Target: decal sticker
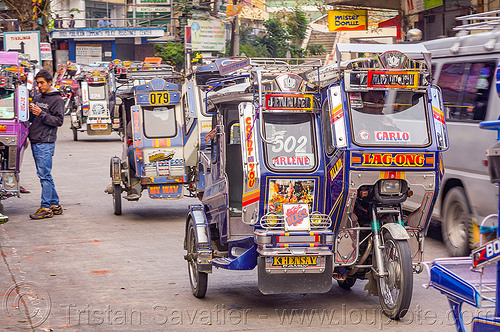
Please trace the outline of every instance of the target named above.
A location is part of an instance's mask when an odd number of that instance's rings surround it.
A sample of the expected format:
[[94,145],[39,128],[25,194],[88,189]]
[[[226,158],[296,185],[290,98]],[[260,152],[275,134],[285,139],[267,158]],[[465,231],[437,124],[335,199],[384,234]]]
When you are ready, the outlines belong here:
[[408,132],[390,131],[376,131],[375,134],[375,140],[381,142],[387,142],[385,141],[394,142],[410,142],[410,135]]
[[246,144],[247,157],[248,167],[248,180],[247,184],[248,188],[253,188],[255,184],[256,171],[255,173],[256,164],[255,161],[256,157],[254,149],[253,130],[252,117],[248,116],[245,120],[245,124],[246,124],[245,128]]
[[331,124],[333,124],[337,121],[341,119],[343,116],[343,111],[342,104],[339,105],[331,111]]
[[318,256],[273,256],[272,259],[272,266],[277,266],[287,268],[294,268],[292,267],[298,268],[310,266],[318,266]]
[[6,132],[7,130],[7,125],[0,125],[0,132]]
[[259,201],[260,195],[260,189],[253,191],[243,194],[242,199],[242,206],[244,207],[255,202]]
[[331,169],[330,168],[329,173],[331,181],[335,180],[335,179],[339,174],[341,171],[343,167],[342,159],[340,157],[335,163]]
[[315,189],[315,180],[281,179],[272,179],[269,181],[268,204],[269,210],[278,213],[283,213],[283,204],[298,203],[308,204],[311,211],[314,203]]
[[283,204],[283,207],[285,219],[285,231],[292,230],[309,230],[310,226],[309,217],[309,210],[307,204]]
[[271,110],[313,110],[313,95],[284,95],[271,95],[267,94],[266,97],[266,109]]
[[358,137],[362,140],[366,140],[370,139],[370,133],[366,130],[362,130],[358,133]]
[[276,166],[310,166],[310,159],[307,157],[291,157],[281,156],[273,159],[273,165]]
[[368,87],[385,88],[418,88],[418,72],[406,71],[368,71],[368,80],[367,85]]
[[356,167],[384,167],[407,168],[435,168],[435,157],[433,153],[418,153],[414,154],[406,153],[373,153],[351,152],[351,166]]
[[472,252],[473,262],[473,267],[478,268],[490,263],[496,262],[496,261],[500,260],[500,238],[498,238],[477,249]]
[[176,152],[168,152],[166,153],[158,151],[156,151],[149,155],[149,162],[152,163],[159,161],[166,161],[172,159],[175,153]]

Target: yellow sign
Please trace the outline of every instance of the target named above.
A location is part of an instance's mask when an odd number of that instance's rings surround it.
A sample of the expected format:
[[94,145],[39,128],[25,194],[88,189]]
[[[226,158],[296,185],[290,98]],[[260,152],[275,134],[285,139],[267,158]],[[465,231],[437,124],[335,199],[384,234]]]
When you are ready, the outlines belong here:
[[243,6],[241,5],[227,5],[226,9],[226,13],[227,17],[231,17],[240,14]]
[[328,13],[329,31],[348,31],[363,30],[367,30],[367,10],[330,10]]
[[149,104],[152,105],[168,105],[170,100],[168,92],[151,92],[149,95]]

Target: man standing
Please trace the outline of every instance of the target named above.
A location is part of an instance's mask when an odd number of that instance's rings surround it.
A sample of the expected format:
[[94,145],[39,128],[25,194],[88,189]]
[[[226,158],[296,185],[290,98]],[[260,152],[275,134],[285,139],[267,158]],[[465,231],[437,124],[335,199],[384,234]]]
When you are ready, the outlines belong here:
[[40,93],[34,97],[33,102],[30,106],[30,119],[29,138],[31,143],[31,147],[42,189],[41,200],[41,206],[34,214],[29,215],[33,219],[51,218],[54,214],[59,215],[63,213],[55,187],[51,173],[52,167],[52,163],[57,135],[57,127],[62,126],[64,118],[64,103],[59,90],[52,87],[52,75],[46,70],[40,70],[35,78]]
[[73,14],[70,14],[70,21],[68,23],[68,28],[73,28],[75,27],[75,23],[74,16]]

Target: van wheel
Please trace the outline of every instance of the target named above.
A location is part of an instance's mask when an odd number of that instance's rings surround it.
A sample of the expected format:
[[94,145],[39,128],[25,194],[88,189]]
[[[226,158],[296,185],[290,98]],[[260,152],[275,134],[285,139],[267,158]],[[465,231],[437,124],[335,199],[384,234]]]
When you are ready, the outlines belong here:
[[467,199],[464,191],[462,187],[453,187],[447,194],[443,203],[443,218],[441,226],[443,239],[448,251],[451,256],[466,256],[470,253],[469,240],[469,231],[472,220]]

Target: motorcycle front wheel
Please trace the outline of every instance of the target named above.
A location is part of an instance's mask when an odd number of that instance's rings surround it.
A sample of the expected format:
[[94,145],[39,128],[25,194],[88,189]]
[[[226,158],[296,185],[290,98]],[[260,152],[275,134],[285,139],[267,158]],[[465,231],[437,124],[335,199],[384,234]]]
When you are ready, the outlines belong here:
[[413,271],[410,250],[407,240],[395,240],[389,232],[385,232],[383,237],[384,239],[384,246],[382,253],[384,268],[386,275],[382,277],[377,277],[377,284],[380,303],[384,313],[388,317],[392,319],[398,320],[407,314],[411,301],[413,286]]
[[71,100],[66,100],[65,103],[64,115],[66,115],[70,114],[74,107],[74,102]]

